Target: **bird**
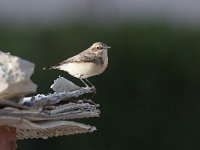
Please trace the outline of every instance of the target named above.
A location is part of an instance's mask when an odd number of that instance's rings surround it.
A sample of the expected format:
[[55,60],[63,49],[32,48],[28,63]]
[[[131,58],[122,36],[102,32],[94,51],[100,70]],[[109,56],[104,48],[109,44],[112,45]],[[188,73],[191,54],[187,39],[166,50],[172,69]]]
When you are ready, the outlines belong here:
[[[98,75],[104,72],[106,69],[108,65],[108,49],[111,48],[111,47],[106,44],[102,42],[96,42],[93,44],[87,49],[76,55],[65,60],[61,62],[56,65],[51,66],[43,68],[44,69],[56,69],[61,70],[67,72],[71,75],[75,77],[80,79],[84,84],[87,87],[94,86],[87,78]],[[90,84],[90,86],[89,85],[87,84]]]

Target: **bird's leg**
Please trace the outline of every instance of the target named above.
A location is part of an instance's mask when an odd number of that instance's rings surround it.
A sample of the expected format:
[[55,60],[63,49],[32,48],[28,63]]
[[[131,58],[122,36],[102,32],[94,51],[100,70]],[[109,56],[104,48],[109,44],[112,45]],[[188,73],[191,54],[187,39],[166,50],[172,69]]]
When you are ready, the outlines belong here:
[[93,88],[94,86],[89,80],[85,78],[86,82],[87,81]]
[[91,87],[87,84],[86,83],[82,78],[79,78],[84,84],[86,87]]
[[91,87],[90,88],[93,92],[94,95],[96,93],[96,89],[94,85],[87,79],[85,77],[85,82],[86,80],[88,84],[89,83]]

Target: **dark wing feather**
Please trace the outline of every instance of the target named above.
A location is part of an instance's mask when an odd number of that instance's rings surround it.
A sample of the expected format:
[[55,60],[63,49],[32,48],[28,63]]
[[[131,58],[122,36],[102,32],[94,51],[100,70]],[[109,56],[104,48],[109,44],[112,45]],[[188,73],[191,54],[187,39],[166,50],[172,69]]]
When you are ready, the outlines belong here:
[[79,63],[84,62],[93,62],[98,64],[102,64],[104,63],[101,57],[94,56],[96,55],[92,53],[81,53],[79,54],[69,58],[66,60],[59,63],[59,65],[70,63],[74,63],[75,62]]

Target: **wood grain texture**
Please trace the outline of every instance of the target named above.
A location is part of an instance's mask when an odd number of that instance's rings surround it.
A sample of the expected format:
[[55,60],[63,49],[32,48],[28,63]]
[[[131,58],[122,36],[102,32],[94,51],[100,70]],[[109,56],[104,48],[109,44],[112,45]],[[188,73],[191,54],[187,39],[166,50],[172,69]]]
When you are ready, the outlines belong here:
[[15,150],[16,148],[16,129],[11,127],[4,126],[0,126],[0,150]]

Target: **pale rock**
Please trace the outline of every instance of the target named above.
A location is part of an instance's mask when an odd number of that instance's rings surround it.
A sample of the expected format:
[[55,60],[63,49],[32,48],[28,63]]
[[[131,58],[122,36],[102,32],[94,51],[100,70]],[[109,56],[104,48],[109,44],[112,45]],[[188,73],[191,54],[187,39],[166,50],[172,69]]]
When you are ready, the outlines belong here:
[[64,78],[65,77],[60,77],[55,80],[54,81],[54,82],[51,86],[51,87],[54,91],[58,93],[59,92],[65,92],[79,89],[81,88],[70,81]]
[[34,64],[28,61],[22,59],[16,56],[13,56],[8,53],[5,53],[0,51],[0,99],[8,99],[19,98],[24,96],[28,94],[36,92],[37,86],[37,85],[33,83],[30,79],[31,76],[34,70]]

